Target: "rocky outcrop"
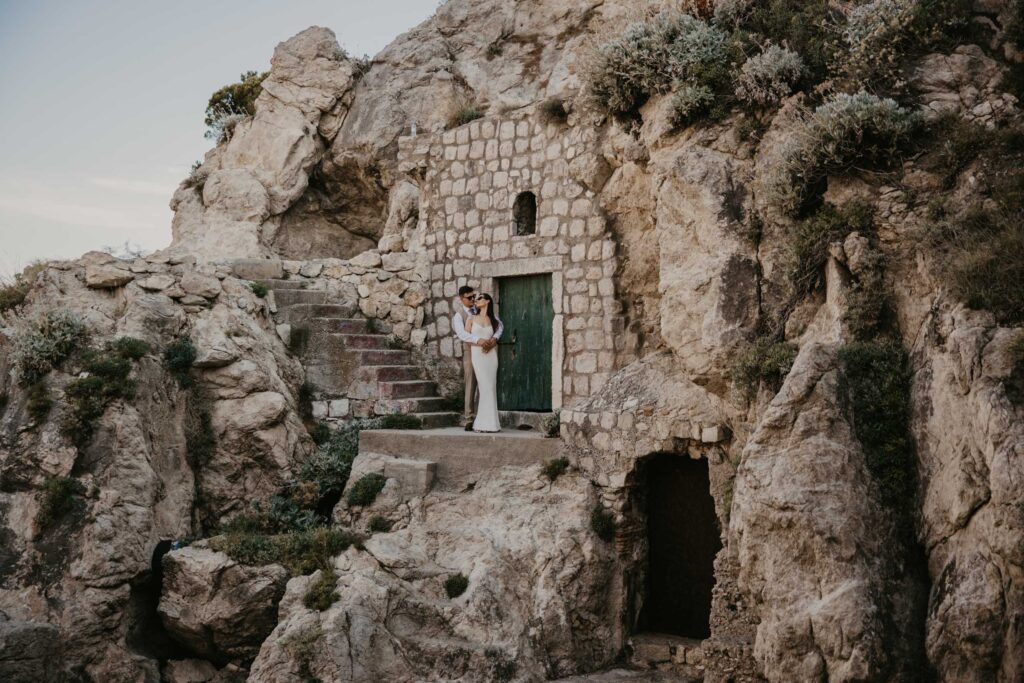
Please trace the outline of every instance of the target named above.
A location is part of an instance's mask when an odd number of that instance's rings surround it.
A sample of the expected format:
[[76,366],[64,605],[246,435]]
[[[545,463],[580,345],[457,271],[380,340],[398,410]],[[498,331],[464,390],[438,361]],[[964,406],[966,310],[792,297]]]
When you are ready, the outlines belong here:
[[0,611],[0,678],[9,683],[34,683],[57,680],[62,668],[61,646],[59,629],[49,624],[11,620]]
[[288,572],[281,566],[246,567],[234,562],[222,553],[196,547],[189,547],[166,554],[163,559],[163,584],[158,611],[163,624],[172,638],[200,657],[213,661],[244,660],[251,658],[258,652],[261,643],[277,624],[277,607],[284,593]]
[[[338,682],[411,681],[442,678],[470,681],[539,680],[573,673],[615,657],[609,640],[606,595],[610,579],[607,546],[588,529],[593,492],[587,479],[566,474],[550,485],[537,469],[507,467],[480,476],[472,490],[462,494],[438,493],[409,501],[409,523],[402,530],[372,536],[361,549],[352,548],[335,560],[338,600],[322,613],[304,607],[302,597],[319,575],[293,579],[280,606],[280,622],[262,648],[252,668],[250,682],[299,681],[304,674]],[[444,581],[459,573],[468,578],[468,589],[458,597],[446,596]]]
[[759,615],[755,653],[770,681],[897,679],[920,669],[920,618],[924,592],[901,568],[905,562],[890,516],[882,503],[843,404],[835,348],[810,344],[803,348],[779,394],[775,396],[743,450],[735,484],[730,531],[739,562],[739,585]]

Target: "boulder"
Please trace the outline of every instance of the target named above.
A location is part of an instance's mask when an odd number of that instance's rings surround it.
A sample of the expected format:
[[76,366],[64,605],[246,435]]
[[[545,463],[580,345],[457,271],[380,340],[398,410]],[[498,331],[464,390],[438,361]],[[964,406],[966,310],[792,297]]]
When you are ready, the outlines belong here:
[[9,619],[4,613],[0,611],[0,679],[6,683],[57,683],[62,680],[62,663],[60,630],[56,626],[44,623]]
[[135,275],[130,270],[116,266],[110,265],[87,265],[85,271],[85,280],[88,287],[98,289],[111,289],[121,287],[135,279]]
[[158,610],[162,623],[170,636],[193,652],[207,659],[223,661],[249,658],[257,653],[262,642],[273,629],[277,621],[277,606],[283,594],[288,577],[287,570],[277,565],[250,567],[240,565],[222,553],[203,548],[188,547],[167,553],[163,559],[164,578]]
[[180,285],[187,295],[202,297],[206,299],[212,299],[216,297],[220,294],[222,288],[219,280],[214,276],[208,275],[204,275],[193,270],[189,270],[184,273],[181,278]]

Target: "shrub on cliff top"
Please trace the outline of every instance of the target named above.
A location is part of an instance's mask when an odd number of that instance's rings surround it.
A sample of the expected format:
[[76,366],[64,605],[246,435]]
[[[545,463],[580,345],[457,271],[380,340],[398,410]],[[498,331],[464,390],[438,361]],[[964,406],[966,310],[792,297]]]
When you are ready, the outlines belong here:
[[804,72],[804,65],[800,56],[791,50],[770,44],[763,52],[750,58],[743,64],[737,82],[736,95],[738,99],[752,105],[759,106],[773,105],[793,92],[793,88],[800,80]]
[[66,310],[51,310],[31,322],[25,332],[14,339],[13,360],[21,380],[25,384],[35,383],[56,367],[82,344],[87,337],[87,328],[78,316]]
[[207,104],[204,123],[209,127],[205,137],[219,142],[230,137],[233,127],[238,121],[255,113],[255,102],[262,90],[262,82],[269,75],[269,71],[261,73],[254,71],[248,71],[241,74],[238,82],[223,86],[212,94]]
[[843,239],[852,232],[871,233],[874,229],[873,209],[865,204],[852,203],[839,208],[827,203],[810,216],[798,223],[789,239],[790,258],[791,262],[790,278],[797,293],[803,295],[821,289],[824,285],[824,268],[827,261],[829,244]]
[[730,47],[726,32],[690,15],[665,11],[645,20],[633,22],[621,33],[596,48],[584,65],[583,79],[586,85],[586,101],[592,109],[604,115],[632,116],[652,94],[664,93],[685,87],[717,92],[728,78]]
[[921,124],[920,116],[901,107],[892,99],[882,99],[863,91],[856,94],[837,94],[811,112],[803,115],[789,132],[779,151],[779,159],[768,169],[764,185],[766,203],[785,214],[796,215],[806,206],[810,191],[830,174],[841,173],[864,166],[892,166],[899,161],[901,153]]
[[748,45],[758,45],[768,42],[783,46],[799,55],[804,65],[807,79],[811,84],[820,82],[827,77],[829,64],[832,60],[836,42],[833,37],[834,26],[841,18],[841,13],[831,7],[828,0],[721,0],[716,6],[716,19],[720,25],[735,29]]
[[762,382],[766,383],[773,391],[778,391],[791,368],[797,353],[796,347],[789,343],[777,342],[766,336],[760,336],[739,353],[733,371],[733,380],[749,399],[755,395]]
[[185,387],[191,386],[192,382],[189,372],[197,356],[197,352],[193,343],[189,338],[184,336],[177,339],[166,347],[163,355],[166,368],[178,382],[180,386]]
[[[80,450],[88,445],[95,431],[95,424],[112,402],[122,399],[129,400],[135,397],[136,383],[129,377],[132,367],[131,362],[125,357],[106,351],[92,350],[85,354],[82,365],[85,375],[70,382],[65,389],[65,398],[68,404],[68,410],[64,417],[63,431]],[[129,352],[137,350],[132,348]]]
[[328,569],[321,572],[321,576],[308,588],[303,598],[304,605],[309,609],[319,611],[323,611],[327,609],[338,600],[340,596],[335,589],[337,581],[337,576],[332,569]]
[[366,506],[372,504],[380,492],[385,486],[387,479],[383,474],[377,473],[369,473],[358,479],[349,492],[347,498],[348,505],[361,506]]
[[310,574],[318,569],[330,569],[332,558],[359,541],[358,537],[345,530],[322,527],[300,532],[269,535],[255,533],[235,532],[209,539],[212,550],[223,552],[240,563],[257,566],[275,563],[283,565],[294,575]]

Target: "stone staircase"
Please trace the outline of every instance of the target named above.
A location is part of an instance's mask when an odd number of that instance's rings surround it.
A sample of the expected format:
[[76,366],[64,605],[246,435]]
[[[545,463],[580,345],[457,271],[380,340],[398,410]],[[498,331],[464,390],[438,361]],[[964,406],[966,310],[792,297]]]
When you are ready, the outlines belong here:
[[427,378],[423,367],[415,363],[410,350],[394,347],[393,338],[372,328],[370,321],[360,316],[356,305],[333,303],[329,292],[306,288],[308,280],[269,279],[260,281],[272,292],[276,308],[275,319],[279,326],[288,325],[281,335],[289,339],[289,345],[301,358],[308,382],[314,389],[314,417],[327,420],[395,414],[415,415],[426,429],[458,424],[459,414],[446,409],[447,401],[438,395],[436,384]]

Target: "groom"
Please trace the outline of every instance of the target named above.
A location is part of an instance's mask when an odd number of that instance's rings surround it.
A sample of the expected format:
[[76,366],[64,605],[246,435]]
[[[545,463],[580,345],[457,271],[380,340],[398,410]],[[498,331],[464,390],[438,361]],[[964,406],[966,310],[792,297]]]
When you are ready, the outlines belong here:
[[[474,301],[476,294],[474,288],[469,286],[461,286],[458,291],[458,299],[455,303],[451,324],[452,328],[459,340],[463,341],[463,365],[465,388],[464,410],[465,430],[471,431],[475,415],[476,393],[476,382],[472,364],[471,353],[472,344],[480,340],[479,336],[466,331],[466,321],[477,312]],[[485,353],[491,352],[495,347],[503,331],[503,324],[498,319],[498,326],[494,333],[493,337],[484,341],[482,348]]]

